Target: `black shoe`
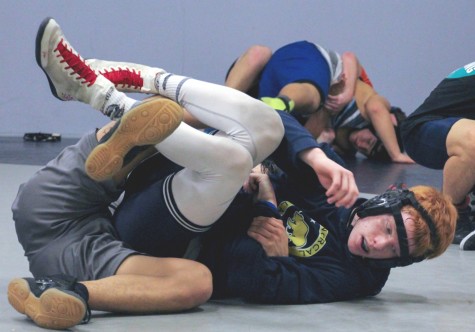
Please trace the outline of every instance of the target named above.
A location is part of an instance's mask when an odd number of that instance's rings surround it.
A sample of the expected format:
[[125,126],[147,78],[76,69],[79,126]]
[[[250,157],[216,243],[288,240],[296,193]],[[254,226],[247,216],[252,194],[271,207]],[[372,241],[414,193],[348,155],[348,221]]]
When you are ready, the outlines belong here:
[[54,329],[66,329],[81,323],[87,323],[90,318],[90,310],[87,303],[88,299],[88,292],[85,286],[76,282],[76,279],[63,275],[56,275],[37,279],[31,278],[17,278],[12,280],[8,286],[8,299],[11,305],[20,313],[24,314],[33,320],[39,327]]
[[469,205],[471,209],[472,217],[475,213],[475,188],[468,194],[469,200]]
[[474,223],[470,220],[471,210],[470,206],[461,209],[457,209],[459,214],[457,221],[454,239],[452,243],[455,244],[460,244],[463,239],[470,233],[475,230],[475,228]]
[[460,246],[460,250],[471,251],[475,250],[475,231],[474,231],[470,233],[461,241]]

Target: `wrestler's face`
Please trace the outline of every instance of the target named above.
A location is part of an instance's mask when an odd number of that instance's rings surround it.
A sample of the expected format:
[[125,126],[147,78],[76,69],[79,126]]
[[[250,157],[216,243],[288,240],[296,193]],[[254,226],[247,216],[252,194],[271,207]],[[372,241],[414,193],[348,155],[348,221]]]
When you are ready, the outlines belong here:
[[[370,216],[363,218],[359,218],[356,214],[352,221],[353,228],[348,239],[348,246],[351,253],[358,256],[375,259],[386,259],[400,256],[400,250],[399,243],[394,216],[390,214],[383,214],[385,215]],[[408,238],[409,249],[414,248],[414,222],[408,213],[402,211],[402,216],[405,226]]]
[[349,140],[353,147],[359,152],[366,156],[369,156],[372,150],[378,141],[378,139],[369,129],[365,128],[366,129],[357,130],[353,131],[349,136]]

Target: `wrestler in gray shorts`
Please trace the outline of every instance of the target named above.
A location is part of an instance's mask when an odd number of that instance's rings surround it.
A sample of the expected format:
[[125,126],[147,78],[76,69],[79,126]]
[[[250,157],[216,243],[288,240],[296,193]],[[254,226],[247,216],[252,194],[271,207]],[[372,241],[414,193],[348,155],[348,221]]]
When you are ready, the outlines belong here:
[[16,230],[29,262],[31,272],[35,277],[63,273],[74,276],[79,280],[99,279],[113,275],[125,258],[137,252],[128,248],[118,238],[111,222],[111,214],[109,210],[109,204],[117,200],[123,190],[111,180],[99,183],[89,178],[85,171],[84,164],[88,155],[97,144],[95,133],[91,132],[80,139],[78,143],[63,150],[57,157],[42,168],[27,182],[22,184],[12,207]]
[[[167,199],[147,221],[151,223],[159,223],[159,229],[152,234],[138,229],[136,234],[140,241],[145,234],[165,238],[171,242],[184,241],[206,231],[227,209],[252,169],[274,151],[281,142],[284,130],[280,116],[267,105],[236,90],[177,75],[168,74],[160,78],[160,91],[162,95],[176,101],[198,120],[218,130],[215,135],[208,135],[182,122],[169,137],[154,146],[162,155],[183,168],[173,175],[173,180],[165,187],[159,186],[159,195],[145,193],[144,199],[127,207],[122,204],[122,211],[144,210],[143,205],[147,202],[156,208],[154,198],[161,199],[165,194]],[[88,155],[97,144],[95,136],[92,132],[74,146],[66,149],[54,160],[41,170],[28,182],[22,186],[12,209],[19,239],[29,260],[31,272],[36,276],[64,273],[82,280],[98,279],[113,275],[126,257],[139,252],[128,249],[120,240],[112,224],[108,206],[120,196],[123,186],[117,187],[112,181],[96,183],[85,174],[84,164]],[[142,215],[126,215],[126,222],[134,226]],[[166,256],[176,254],[172,252],[147,252],[158,256]],[[165,232],[164,224],[168,221],[168,229],[170,233]]]

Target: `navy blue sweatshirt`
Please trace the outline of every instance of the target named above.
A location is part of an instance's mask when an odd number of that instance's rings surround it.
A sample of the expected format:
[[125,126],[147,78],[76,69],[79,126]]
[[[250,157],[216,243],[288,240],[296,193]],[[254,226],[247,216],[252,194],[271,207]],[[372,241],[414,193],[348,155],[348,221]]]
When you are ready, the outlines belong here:
[[[351,255],[348,250],[347,243],[349,233],[346,226],[350,210],[335,207],[326,203],[325,190],[320,184],[313,170],[298,158],[298,153],[307,149],[316,147],[320,148],[331,158],[340,163],[341,159],[326,144],[320,145],[292,116],[279,111],[285,127],[285,136],[280,146],[271,157],[282,171],[271,176],[278,202],[292,202],[285,215],[261,204],[254,204],[251,195],[243,192],[239,193],[229,208],[203,240],[203,246],[199,260],[208,266],[212,272],[214,280],[213,298],[234,297],[241,297],[249,301],[261,303],[290,304],[320,303],[338,301],[376,295],[380,292],[389,275],[389,269],[377,269],[367,266],[362,260]],[[268,257],[260,244],[245,234],[254,216],[259,214],[276,217],[282,219],[289,235],[289,247],[290,255],[286,257]]]

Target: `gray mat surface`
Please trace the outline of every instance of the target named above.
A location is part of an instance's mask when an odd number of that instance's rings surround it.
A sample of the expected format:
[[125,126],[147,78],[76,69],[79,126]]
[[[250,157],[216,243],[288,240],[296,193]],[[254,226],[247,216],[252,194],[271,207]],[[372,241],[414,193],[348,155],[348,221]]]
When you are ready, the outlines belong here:
[[[407,331],[472,331],[475,324],[475,252],[461,252],[454,244],[441,258],[404,268],[398,268],[393,271],[386,286],[378,296],[361,300],[328,304],[281,306],[247,304],[237,300],[210,302],[191,312],[178,314],[135,316],[125,316],[94,311],[90,324],[74,327],[74,331],[234,331],[256,332],[261,331]],[[50,155],[55,155],[63,143],[35,143],[43,150],[29,154],[42,156],[29,158],[30,165],[18,158],[16,164],[5,160],[5,154],[0,153],[0,181],[2,188],[0,198],[0,215],[3,225],[0,235],[0,311],[2,315],[0,322],[0,331],[43,331],[22,315],[17,313],[8,303],[6,293],[7,284],[11,278],[29,276],[28,266],[21,247],[17,241],[11,214],[10,206],[16,194],[18,186],[37,170],[41,161]],[[428,183],[440,187],[441,173],[425,169],[416,165],[380,165],[357,159],[351,162],[350,166],[355,172],[361,191],[369,194],[384,190],[388,183],[403,181],[411,185],[418,183]],[[37,149],[21,141],[5,144],[0,140],[0,151],[9,144],[10,150],[20,152],[24,157],[26,152],[13,147],[23,145],[24,149]]]

